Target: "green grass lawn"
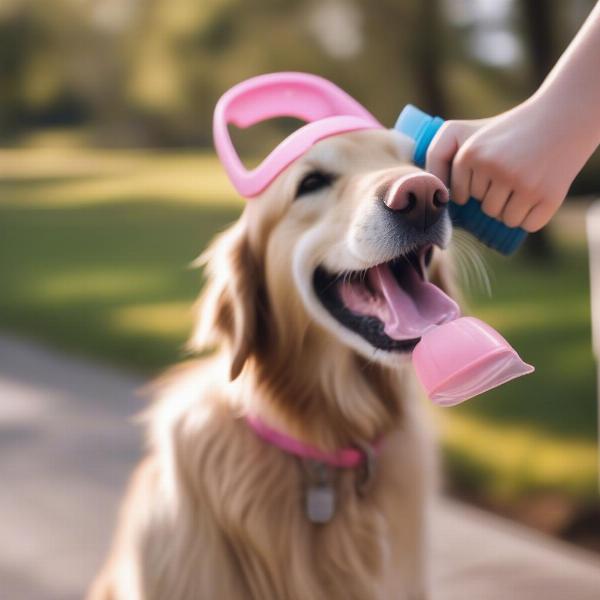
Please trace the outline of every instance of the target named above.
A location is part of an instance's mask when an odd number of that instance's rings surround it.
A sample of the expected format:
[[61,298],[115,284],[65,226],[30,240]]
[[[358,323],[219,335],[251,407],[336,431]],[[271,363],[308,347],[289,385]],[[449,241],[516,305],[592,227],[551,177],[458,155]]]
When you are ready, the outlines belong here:
[[559,490],[571,495],[591,500],[597,498],[597,438],[595,384],[595,365],[591,350],[588,271],[588,262],[583,237],[577,242],[558,239],[559,252],[555,261],[543,266],[529,262],[522,257],[507,259],[485,252],[493,279],[493,295],[474,294],[471,303],[473,313],[496,327],[536,370],[535,374],[510,383],[462,405],[444,412],[448,453],[454,474],[466,486],[485,489],[497,497],[511,497],[532,491]]
[[[239,215],[240,206],[215,159],[210,154],[20,149],[0,152],[0,328],[43,340],[63,348],[151,374],[180,358],[191,323],[191,305],[201,286],[201,273],[187,267],[211,237]],[[444,435],[446,454],[453,478],[465,489],[509,500],[534,492],[557,492],[585,502],[596,496],[596,465],[595,368],[590,348],[587,259],[582,231],[556,239],[561,248],[557,261],[544,267],[521,258],[504,259],[485,252],[492,279],[493,296],[475,290],[470,296],[471,312],[498,328],[528,361],[536,365],[536,373],[455,408],[437,412]]]

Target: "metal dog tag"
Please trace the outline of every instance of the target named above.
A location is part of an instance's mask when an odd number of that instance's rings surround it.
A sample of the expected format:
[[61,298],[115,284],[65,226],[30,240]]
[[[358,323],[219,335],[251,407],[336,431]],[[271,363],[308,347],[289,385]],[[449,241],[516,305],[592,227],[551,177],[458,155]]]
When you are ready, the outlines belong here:
[[309,520],[313,523],[321,524],[328,523],[333,517],[335,510],[335,494],[331,485],[315,485],[308,488],[306,498],[306,513]]
[[305,461],[304,464],[307,477],[307,483],[305,503],[305,509],[307,517],[312,523],[321,524],[327,523],[333,518],[335,511],[335,499],[334,478],[332,473],[332,469],[325,464],[314,461]]

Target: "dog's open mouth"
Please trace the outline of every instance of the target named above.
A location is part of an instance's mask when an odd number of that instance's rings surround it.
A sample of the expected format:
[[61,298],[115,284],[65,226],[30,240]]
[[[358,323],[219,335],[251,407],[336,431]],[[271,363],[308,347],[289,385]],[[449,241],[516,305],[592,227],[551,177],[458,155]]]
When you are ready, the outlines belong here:
[[427,281],[427,263],[432,251],[432,246],[425,246],[420,249],[401,256],[389,262],[378,264],[364,271],[333,274],[320,267],[314,272],[313,283],[317,296],[330,313],[343,325],[360,335],[376,348],[388,351],[410,352],[426,332],[436,326],[459,317],[459,306],[435,285]]

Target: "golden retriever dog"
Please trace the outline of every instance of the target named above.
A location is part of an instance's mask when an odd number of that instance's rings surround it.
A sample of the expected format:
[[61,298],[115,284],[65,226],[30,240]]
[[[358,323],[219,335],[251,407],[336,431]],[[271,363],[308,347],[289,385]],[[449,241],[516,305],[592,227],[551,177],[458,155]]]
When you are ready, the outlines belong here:
[[[390,310],[371,276],[376,267],[390,270],[400,290],[404,281],[428,278],[447,289],[442,266],[451,234],[446,188],[435,178],[411,164],[412,142],[399,134],[383,129],[342,134],[322,140],[284,170],[260,196],[249,200],[239,220],[216,239],[200,260],[206,266],[207,282],[198,306],[198,325],[192,337],[192,348],[210,354],[177,367],[157,384],[155,402],[147,415],[148,453],[132,478],[110,555],[88,594],[89,600],[415,600],[428,598],[427,514],[434,487],[435,457],[424,406],[413,378],[409,354],[419,339],[395,339],[385,332]],[[247,414],[256,415],[272,429],[327,453],[353,446],[364,450],[365,460],[358,468],[313,468],[317,465],[264,440],[248,423]],[[318,485],[333,502],[332,514],[312,514],[307,499]],[[406,285],[411,302],[418,303],[418,286]],[[317,470],[325,479],[315,481]]]

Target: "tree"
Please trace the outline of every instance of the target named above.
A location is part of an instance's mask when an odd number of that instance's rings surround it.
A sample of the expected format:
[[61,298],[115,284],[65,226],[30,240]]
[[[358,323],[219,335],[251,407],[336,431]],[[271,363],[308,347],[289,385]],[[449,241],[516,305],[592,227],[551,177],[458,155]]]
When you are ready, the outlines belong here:
[[413,76],[420,104],[425,111],[435,115],[448,115],[445,89],[443,83],[442,72],[444,68],[443,53],[444,40],[443,23],[439,0],[422,0],[414,4],[414,25],[411,29],[412,49],[411,55],[413,67]]
[[[533,93],[541,84],[560,56],[557,46],[555,33],[556,11],[556,0],[546,0],[543,4],[538,0],[522,0],[521,5],[525,43],[528,50],[532,85],[528,93]],[[547,229],[543,229],[538,232],[530,235],[525,246],[531,257],[538,259],[550,259],[554,253]]]

